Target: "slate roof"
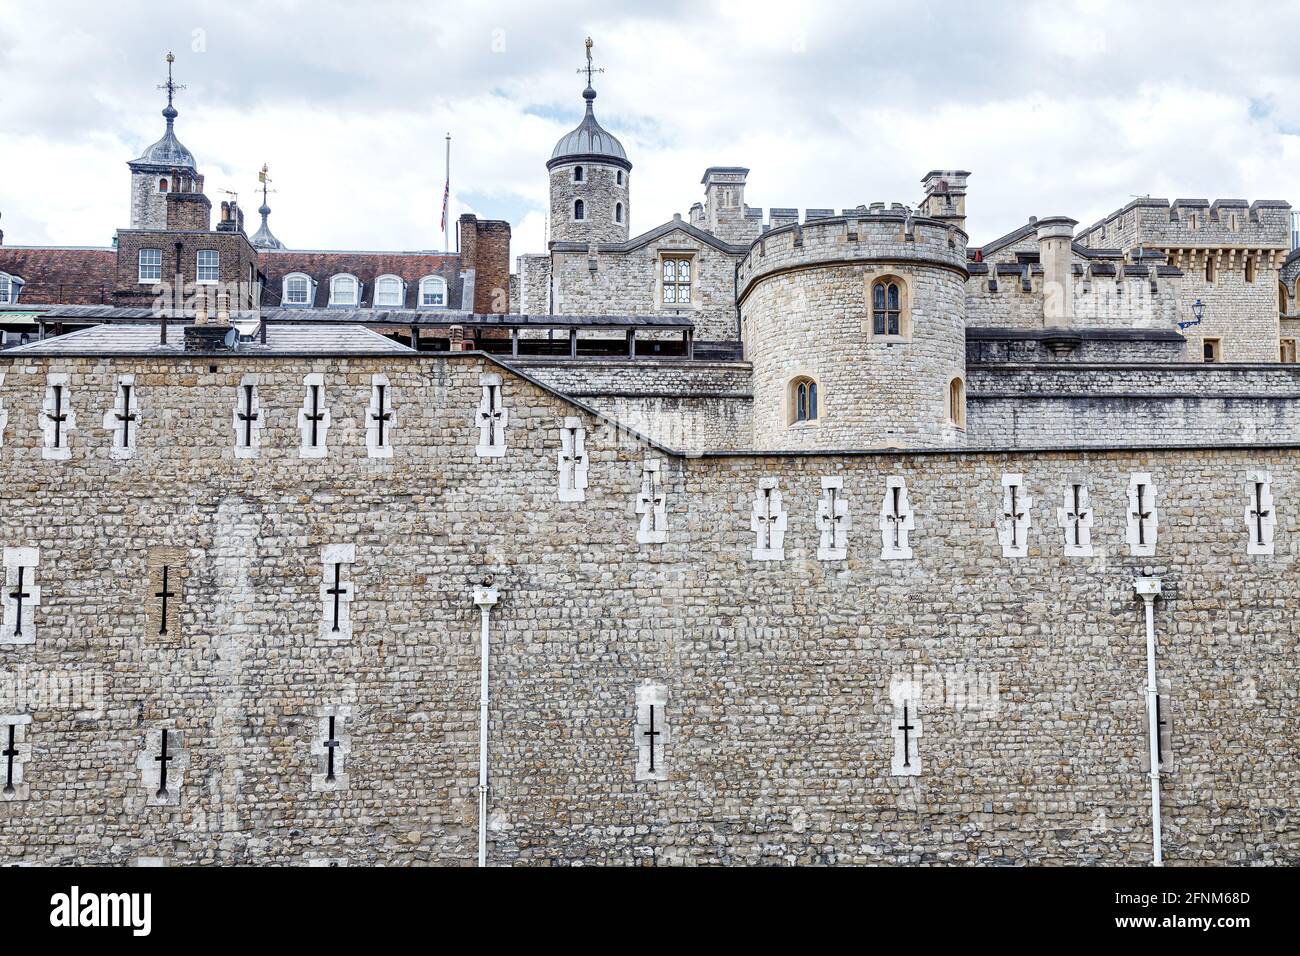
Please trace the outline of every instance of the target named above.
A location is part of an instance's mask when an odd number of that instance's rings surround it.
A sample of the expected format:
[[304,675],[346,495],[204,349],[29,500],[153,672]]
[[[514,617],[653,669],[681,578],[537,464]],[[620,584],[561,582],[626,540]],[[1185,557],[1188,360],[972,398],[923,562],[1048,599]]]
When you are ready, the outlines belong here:
[[[160,342],[160,328],[157,323],[141,324],[101,325],[5,350],[0,356],[27,355],[99,356],[103,355],[184,354],[184,328],[188,323],[168,323],[167,343]],[[267,328],[266,342],[241,340],[234,351],[220,353],[224,355],[255,354],[361,355],[372,354],[415,354],[412,349],[358,325],[311,325],[274,325]]]

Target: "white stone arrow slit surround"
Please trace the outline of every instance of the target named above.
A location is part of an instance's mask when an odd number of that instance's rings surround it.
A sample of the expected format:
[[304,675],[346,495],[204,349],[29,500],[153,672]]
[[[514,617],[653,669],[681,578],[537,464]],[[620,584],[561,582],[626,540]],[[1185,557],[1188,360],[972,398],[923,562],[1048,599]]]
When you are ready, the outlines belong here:
[[666,495],[663,485],[660,460],[648,459],[643,463],[641,487],[635,502],[635,513],[641,516],[637,534],[637,543],[642,544],[666,543],[667,538]]
[[141,773],[141,781],[147,804],[151,806],[178,806],[185,779],[185,772],[189,765],[189,752],[184,746],[184,734],[169,724],[153,728],[147,732],[136,764]]
[[664,781],[668,779],[668,759],[669,728],[666,711],[668,691],[665,685],[644,681],[636,690],[636,715],[634,723],[634,744],[636,756],[635,781]]
[[320,625],[320,636],[325,640],[342,641],[352,638],[352,621],[350,609],[355,593],[352,570],[355,563],[355,544],[326,544],[322,549],[322,575],[320,587],[320,594],[322,605],[322,617]]
[[880,507],[879,526],[881,537],[881,558],[885,560],[907,560],[913,557],[909,533],[915,528],[915,519],[911,507],[905,479],[901,477],[889,477],[886,481],[885,493]]
[[1260,470],[1251,470],[1246,473],[1244,488],[1246,501],[1245,518],[1247,529],[1247,555],[1272,555],[1276,552],[1274,542],[1276,517],[1270,473]]
[[588,459],[585,447],[586,434],[581,417],[565,417],[561,432],[561,447],[559,455],[558,470],[559,474],[558,497],[561,502],[580,502],[585,500],[585,490],[588,485]]
[[1021,558],[1028,556],[1029,532],[1032,525],[1031,511],[1033,500],[1027,492],[1023,476],[1019,474],[1003,474],[1002,479],[1002,498],[1001,509],[996,523],[998,535],[1004,557]]
[[103,421],[104,428],[110,432],[112,442],[110,456],[115,459],[128,459],[134,456],[138,432],[141,422],[134,374],[122,374],[117,377],[114,405],[104,416]]
[[299,457],[304,458],[325,458],[328,452],[327,433],[332,421],[331,415],[326,402],[324,374],[320,373],[311,373],[303,378],[304,396],[303,404],[298,413],[298,423],[300,434]]
[[261,431],[264,425],[264,417],[259,389],[261,375],[249,374],[243,376],[236,390],[235,407],[232,416],[235,438],[234,454],[236,458],[257,458],[259,454]]
[[1132,473],[1127,491],[1126,539],[1132,556],[1155,556],[1158,526],[1157,491],[1150,473]]
[[1088,487],[1087,477],[1083,475],[1072,475],[1064,489],[1063,505],[1057,509],[1058,524],[1063,531],[1064,543],[1064,553],[1066,557],[1091,557],[1094,553],[1091,534],[1094,517]]
[[317,767],[311,778],[310,790],[325,792],[347,790],[349,786],[349,776],[345,769],[351,752],[351,736],[348,732],[354,711],[350,705],[327,705],[318,709],[311,751],[315,758]]
[[0,632],[0,645],[32,645],[36,639],[35,612],[41,601],[41,589],[36,583],[39,554],[38,549],[31,547],[4,548],[3,554],[5,583],[3,594],[3,628]]
[[393,396],[389,381],[385,375],[376,373],[372,376],[371,393],[369,404],[367,409],[365,427],[367,455],[372,458],[391,458],[393,454],[392,436],[396,423],[396,415],[393,404]]
[[475,453],[481,457],[504,457],[506,450],[505,431],[508,419],[508,413],[503,404],[502,379],[499,373],[482,373],[480,377],[481,395],[480,403],[476,412],[475,421],[479,431],[479,438]]
[[821,481],[822,495],[818,503],[816,527],[820,533],[820,538],[817,556],[821,561],[838,561],[847,559],[847,538],[851,523],[847,497],[843,492],[843,477],[823,477]]
[[41,420],[43,436],[42,457],[48,460],[67,460],[71,458],[70,435],[75,426],[76,417],[72,409],[70,386],[70,377],[68,373],[49,373],[47,377],[47,387],[41,411]]
[[774,478],[761,478],[754,500],[751,515],[751,529],[756,536],[752,556],[754,561],[784,561],[784,537],[788,524],[788,514],[783,506],[782,497],[778,487],[778,480]]

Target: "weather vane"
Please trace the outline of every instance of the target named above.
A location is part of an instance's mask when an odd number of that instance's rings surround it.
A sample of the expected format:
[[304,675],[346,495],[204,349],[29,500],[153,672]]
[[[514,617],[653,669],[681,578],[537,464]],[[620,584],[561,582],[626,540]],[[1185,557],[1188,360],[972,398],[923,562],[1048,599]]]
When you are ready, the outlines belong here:
[[606,71],[602,68],[594,68],[592,61],[592,51],[594,44],[592,39],[589,35],[585,41],[587,65],[576,72],[587,74],[587,83],[588,87],[592,87],[592,77],[593,73],[603,73]]
[[265,162],[258,175],[258,179],[262,186],[263,198],[263,204],[266,205],[267,196],[268,192],[276,190],[268,188],[271,181],[269,174],[269,166]]
[[172,105],[173,96],[175,92],[186,88],[185,84],[177,84],[173,82],[172,68],[175,58],[172,52],[169,51],[165,58],[168,66],[168,79],[166,83],[158,86],[159,89],[165,89],[168,94],[168,106]]

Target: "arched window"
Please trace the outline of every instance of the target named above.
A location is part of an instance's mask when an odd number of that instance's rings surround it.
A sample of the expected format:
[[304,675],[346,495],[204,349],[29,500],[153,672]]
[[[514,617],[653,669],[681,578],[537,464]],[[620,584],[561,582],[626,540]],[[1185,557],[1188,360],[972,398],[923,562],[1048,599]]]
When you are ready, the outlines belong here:
[[623,203],[616,203],[614,215],[615,222],[621,224],[623,221]]
[[584,176],[585,172],[583,166],[579,165],[574,167],[573,174],[573,182],[580,183],[584,181]]
[[169,189],[169,181],[165,176],[159,179],[158,188],[158,193],[166,193]]
[[444,308],[447,304],[447,288],[445,280],[438,276],[428,276],[421,280],[419,288],[419,308]]
[[377,279],[375,284],[374,305],[378,307],[399,308],[404,304],[405,296],[405,284],[398,276],[386,275]]
[[1289,304],[1289,298],[1287,286],[1283,283],[1279,282],[1278,297],[1278,303],[1279,313],[1284,315],[1288,314]]
[[959,428],[965,428],[965,404],[964,381],[959,377],[954,377],[948,385],[947,398],[947,414],[949,422]]
[[577,221],[585,220],[585,202],[581,199],[576,199],[574,205],[574,219]]
[[300,273],[284,276],[281,305],[290,306],[310,306],[314,298],[313,293],[314,281],[307,275]]
[[789,424],[814,421],[818,419],[819,412],[818,387],[816,381],[806,376],[801,376],[791,380],[789,388]]
[[332,277],[330,285],[330,306],[355,307],[359,304],[360,292],[360,282],[352,275],[343,274]]
[[902,293],[899,280],[891,277],[876,280],[872,288],[872,322],[873,334],[897,336],[902,334]]
[[624,173],[621,169],[616,172],[616,182],[618,186],[623,186],[625,182]]

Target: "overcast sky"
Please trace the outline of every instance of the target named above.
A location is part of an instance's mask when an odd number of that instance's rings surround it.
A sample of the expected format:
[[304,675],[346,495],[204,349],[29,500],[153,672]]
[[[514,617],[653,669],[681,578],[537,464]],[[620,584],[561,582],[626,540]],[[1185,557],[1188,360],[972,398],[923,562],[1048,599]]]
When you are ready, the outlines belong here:
[[178,137],[194,153],[214,204],[235,190],[255,230],[257,170],[266,161],[274,180],[272,229],[292,249],[438,249],[445,133],[452,133],[452,211],[511,221],[514,254],[543,250],[548,158],[556,140],[581,119],[583,39],[595,38],[599,121],[621,139],[633,164],[631,232],[646,231],[702,198],[700,175],[708,165],[747,165],[750,206],[847,207],[879,200],[917,203],[921,175],[934,167],[972,170],[968,210],[972,243],[983,243],[1037,216],[1066,214],[1087,224],[1135,196],[1300,200],[1299,3],[949,2],[906,3],[719,0],[468,2],[179,2],[0,0],[0,209],[6,244],[109,244],[115,228],[128,226],[128,161],[161,135],[165,52],[176,53]]

